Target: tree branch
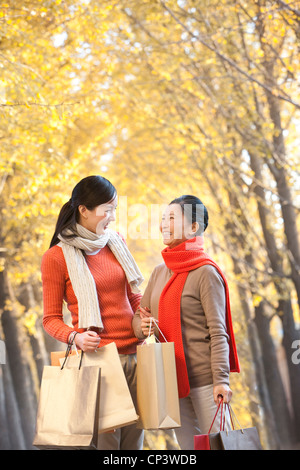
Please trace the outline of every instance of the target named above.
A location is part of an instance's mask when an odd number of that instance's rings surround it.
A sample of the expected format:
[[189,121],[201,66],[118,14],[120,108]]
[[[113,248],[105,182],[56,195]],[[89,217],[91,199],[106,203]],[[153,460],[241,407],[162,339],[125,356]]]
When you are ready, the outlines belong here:
[[231,59],[220,52],[205,41],[199,37],[193,34],[186,26],[173,12],[164,2],[163,0],[159,0],[162,6],[173,18],[177,23],[181,25],[184,30],[194,39],[200,42],[204,46],[214,53],[221,59],[237,70],[240,74],[244,76],[249,80],[255,83],[265,90],[275,98],[283,100],[290,103],[297,108],[300,109],[300,104],[294,101],[290,98],[284,96],[279,93],[275,93],[272,89],[254,77],[250,75],[245,71]]

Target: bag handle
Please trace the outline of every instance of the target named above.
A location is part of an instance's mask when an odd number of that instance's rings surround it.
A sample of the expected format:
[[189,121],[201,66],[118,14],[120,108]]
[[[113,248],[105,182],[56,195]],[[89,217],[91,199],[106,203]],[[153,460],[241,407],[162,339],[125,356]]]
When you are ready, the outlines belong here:
[[234,418],[238,425],[241,432],[244,433],[244,431],[240,424],[236,415],[231,405],[229,403],[227,404],[226,404],[228,408],[230,418],[231,422],[231,425],[233,430],[235,429],[234,425],[234,421],[233,418]]
[[226,410],[227,408],[229,413],[232,429],[233,430],[235,429],[234,426],[232,415],[233,411],[229,404],[228,403],[224,403],[223,398],[220,394],[221,398],[217,410],[214,416],[213,420],[209,429],[208,434],[210,434],[212,428],[217,416],[219,412],[219,410],[221,411],[220,426],[220,431],[224,431],[225,430],[226,422]]
[[[61,367],[61,371],[64,367],[66,362],[69,355],[70,354],[73,343],[75,344],[74,341],[75,336],[80,332],[74,332],[76,333],[72,335],[70,341],[69,339],[65,355],[64,361]],[[81,351],[81,355],[78,369],[80,370],[82,364],[83,352],[84,351]],[[77,352],[77,349],[76,350]],[[78,356],[78,353],[77,354]]]
[[240,424],[236,415],[233,410],[232,406],[228,403],[223,403],[223,396],[220,401],[216,412],[210,427],[208,434],[210,434],[212,428],[216,418],[221,407],[220,431],[224,431],[225,430],[226,418],[226,409],[228,409],[232,430],[235,430],[234,422],[234,418],[237,423],[241,432],[244,433],[244,431]]
[[[150,338],[150,332],[152,324],[152,322],[154,323],[157,328],[159,332],[162,336],[164,338],[165,342],[168,342],[164,335],[160,329],[156,320],[152,317],[150,317],[149,333],[148,334],[147,338],[143,341],[142,345],[144,345],[148,338]],[[154,335],[156,340],[156,341],[160,342],[158,338]]]
[[[222,423],[223,405],[223,396],[220,401],[216,412],[214,416],[213,420],[209,429],[208,434],[210,434],[212,428],[218,414],[221,407],[221,412],[220,429],[221,432],[222,428]],[[223,426],[224,428],[225,418],[225,413],[224,415],[224,421]]]

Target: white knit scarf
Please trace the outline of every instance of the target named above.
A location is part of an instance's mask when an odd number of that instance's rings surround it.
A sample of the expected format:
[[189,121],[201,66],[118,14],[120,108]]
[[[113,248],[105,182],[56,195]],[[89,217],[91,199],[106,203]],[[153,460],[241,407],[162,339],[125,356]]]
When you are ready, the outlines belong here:
[[[108,245],[114,255],[122,267],[124,271],[133,293],[139,293],[138,287],[144,280],[138,267],[127,246],[117,232],[107,229],[103,235],[98,235],[88,230],[79,224],[76,224],[75,230],[66,230],[63,235],[57,236],[61,240],[59,244],[62,248],[72,286],[78,302],[78,327],[83,328],[96,327],[103,331],[103,326],[95,282],[86,262],[85,258],[81,250],[87,254],[92,253]],[[76,236],[68,239],[65,235],[74,234],[75,232]]]

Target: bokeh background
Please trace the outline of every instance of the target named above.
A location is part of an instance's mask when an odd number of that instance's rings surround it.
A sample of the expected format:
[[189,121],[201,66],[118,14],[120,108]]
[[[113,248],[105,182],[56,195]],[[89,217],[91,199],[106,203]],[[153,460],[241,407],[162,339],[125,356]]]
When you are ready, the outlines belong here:
[[[0,449],[31,449],[42,368],[49,363],[49,352],[62,347],[44,333],[41,322],[43,312],[40,270],[41,255],[48,249],[60,207],[70,198],[72,188],[84,175],[101,174],[114,184],[126,205],[118,212],[116,224],[125,230],[123,234],[145,277],[144,289],[153,267],[161,261],[162,242],[159,236],[152,236],[159,222],[150,209],[183,194],[195,194],[209,209],[210,223],[205,235],[206,250],[221,266],[229,281],[235,333],[242,369],[240,374],[232,374],[233,408],[242,426],[257,426],[265,449],[292,449],[300,446],[300,350],[299,145],[299,76],[300,2],[290,0],[117,0],[12,0],[0,2],[0,338],[5,344],[5,364],[0,365]],[[148,432],[145,441],[146,449],[176,449],[172,433]]]

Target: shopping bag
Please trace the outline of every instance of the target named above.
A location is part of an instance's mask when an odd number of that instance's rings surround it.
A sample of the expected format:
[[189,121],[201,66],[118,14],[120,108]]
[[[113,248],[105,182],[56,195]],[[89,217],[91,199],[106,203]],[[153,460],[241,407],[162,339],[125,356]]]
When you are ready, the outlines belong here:
[[220,439],[222,446],[222,450],[262,450],[262,448],[257,430],[254,426],[250,428],[240,429],[235,430],[223,431],[220,432]]
[[[230,404],[225,404],[225,409],[226,405],[229,413],[231,429],[222,429],[219,434],[219,441],[218,446],[223,450],[262,450],[262,447],[256,427],[246,428],[241,428],[240,424]],[[234,420],[238,425],[240,429],[235,429]],[[212,450],[214,448],[212,440],[210,441]]]
[[[66,360],[65,367],[68,368],[78,367],[80,361],[83,369],[87,366],[97,366],[101,368],[101,396],[99,412],[99,416],[98,433],[106,432],[135,423],[138,418],[128,386],[119,356],[116,344],[113,342],[99,348],[94,352],[85,352],[79,351],[79,355],[69,355]],[[60,359],[60,362],[63,363],[64,359]]]
[[[207,435],[202,435],[194,436],[194,446],[195,450],[262,450],[262,447],[256,427],[235,429],[234,420],[237,421],[238,425],[240,426],[231,406],[231,405],[225,403],[225,409],[223,413],[223,402],[221,401],[219,405],[215,416]],[[221,410],[220,431],[216,433],[211,433],[212,426],[221,406]],[[225,413],[226,407],[227,407],[230,418],[229,422],[232,429],[225,429]]]
[[222,446],[221,445],[219,433],[211,433],[212,428],[217,417],[220,411],[221,414],[220,423],[220,433],[222,429],[223,419],[223,400],[220,400],[218,407],[210,427],[207,434],[195,435],[194,438],[194,450],[221,450]]
[[204,434],[202,435],[198,435],[194,436],[194,449],[197,450],[211,450],[209,436],[208,434]]
[[137,402],[139,418],[138,427],[149,430],[177,428],[181,426],[176,369],[174,343],[172,342],[148,342],[146,341],[137,347]]
[[36,430],[33,445],[41,449],[92,449],[97,447],[99,406],[100,390],[100,378],[101,372],[99,367],[89,367],[68,369],[55,366],[44,366],[40,390],[36,424]]
[[55,351],[50,353],[50,358],[51,366],[60,366],[60,359],[65,357],[67,354],[74,355],[76,354],[76,351],[74,350],[70,351],[67,352],[67,353],[63,351]]

